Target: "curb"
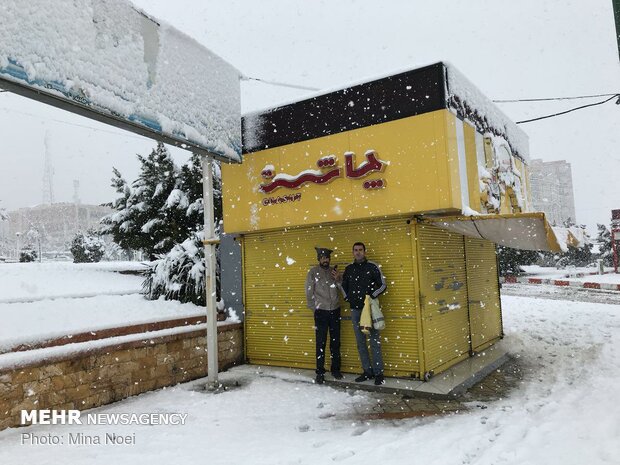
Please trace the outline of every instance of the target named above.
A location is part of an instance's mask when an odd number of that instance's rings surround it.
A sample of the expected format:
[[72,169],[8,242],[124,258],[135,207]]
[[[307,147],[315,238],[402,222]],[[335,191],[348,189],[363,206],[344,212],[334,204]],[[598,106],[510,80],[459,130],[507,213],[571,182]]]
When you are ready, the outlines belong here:
[[519,283],[523,284],[548,285],[593,289],[620,291],[620,284],[572,281],[552,279],[532,278],[524,278],[512,276],[508,276],[506,277],[500,277],[500,283],[504,284]]

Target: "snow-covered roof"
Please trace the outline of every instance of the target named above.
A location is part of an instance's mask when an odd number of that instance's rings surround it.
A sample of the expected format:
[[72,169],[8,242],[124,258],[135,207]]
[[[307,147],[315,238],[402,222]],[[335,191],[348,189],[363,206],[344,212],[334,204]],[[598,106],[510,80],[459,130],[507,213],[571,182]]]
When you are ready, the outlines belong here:
[[[506,140],[514,154],[529,161],[529,143],[527,135],[487,97],[449,63],[440,62],[411,69],[399,70],[386,74],[365,78],[339,87],[315,92],[268,109],[250,112],[243,115],[243,139],[244,151],[251,151],[279,145],[274,139],[281,139],[283,134],[297,132],[307,139],[414,115],[442,108],[446,108],[474,124],[479,132],[492,134]],[[320,119],[319,132],[311,126],[311,119]],[[379,116],[374,120],[368,121],[367,115],[373,113]],[[332,129],[326,128],[331,123]]]

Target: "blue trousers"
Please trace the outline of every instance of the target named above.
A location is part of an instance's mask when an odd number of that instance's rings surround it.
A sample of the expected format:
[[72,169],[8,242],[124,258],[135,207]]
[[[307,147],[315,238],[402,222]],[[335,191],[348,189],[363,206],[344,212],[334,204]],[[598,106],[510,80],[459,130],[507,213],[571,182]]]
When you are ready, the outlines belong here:
[[360,309],[351,309],[353,329],[356,339],[357,347],[362,367],[365,372],[377,375],[382,375],[384,370],[384,366],[382,354],[380,335],[379,331],[373,328],[370,331],[368,338],[370,341],[370,346],[372,353],[372,364],[367,343],[367,336],[360,330],[359,326],[362,310]]

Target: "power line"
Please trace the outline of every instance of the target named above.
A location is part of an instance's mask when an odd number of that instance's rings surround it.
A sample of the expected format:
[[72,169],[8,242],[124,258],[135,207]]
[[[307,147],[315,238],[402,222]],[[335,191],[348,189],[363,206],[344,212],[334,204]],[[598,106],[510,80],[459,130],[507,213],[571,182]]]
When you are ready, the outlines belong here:
[[119,132],[103,129],[97,128],[90,126],[57,119],[52,118],[44,116],[7,108],[0,108],[0,110],[3,110],[7,112],[20,114],[40,119],[48,120],[50,121],[68,125],[78,127],[89,129],[94,131],[98,131],[113,134],[119,136],[129,137],[137,139],[144,140],[144,138],[137,136],[124,132]]
[[293,84],[276,81],[268,80],[244,76],[240,80],[247,81],[256,81],[271,85],[285,87],[300,89],[302,90],[317,91],[322,89],[312,87]]
[[[503,99],[491,100],[495,103],[511,103],[528,102],[557,101],[592,98],[601,97],[610,97],[603,101],[577,107],[564,111],[530,119],[516,122],[516,124],[522,124],[550,118],[566,114],[571,112],[590,107],[604,104],[617,97],[619,97],[617,104],[620,104],[620,93],[611,94],[599,94],[541,98],[513,99]],[[318,91],[322,89],[317,88],[257,78],[242,76],[241,81],[255,81],[271,85],[313,91]],[[127,134],[110,131],[70,122],[48,118],[50,120],[60,123],[118,135],[140,139],[140,137]],[[40,116],[14,110],[5,109],[4,110],[22,114],[38,118],[42,118]],[[0,93],[9,92],[6,90],[0,89]]]
[[494,103],[508,103],[527,102],[550,101],[556,101],[567,100],[580,99],[615,96],[619,94],[607,93],[609,94],[597,94],[589,95],[573,96],[557,97],[539,98],[517,99],[493,100]]
[[607,99],[602,101],[573,108],[568,110],[552,114],[530,119],[516,122],[516,124],[520,124],[532,122],[553,117],[562,115],[582,109],[599,105],[606,103],[618,97],[616,104],[620,104],[620,94],[615,94]]
[[[511,103],[528,102],[551,101],[556,101],[605,97],[613,97],[618,95],[618,93],[603,93],[599,94],[572,96],[538,98],[510,99],[497,99],[491,100],[495,103]],[[243,75],[242,80],[247,81],[251,80],[260,82],[271,85],[294,88],[305,90],[318,91],[322,89],[306,86],[262,79],[244,76]]]

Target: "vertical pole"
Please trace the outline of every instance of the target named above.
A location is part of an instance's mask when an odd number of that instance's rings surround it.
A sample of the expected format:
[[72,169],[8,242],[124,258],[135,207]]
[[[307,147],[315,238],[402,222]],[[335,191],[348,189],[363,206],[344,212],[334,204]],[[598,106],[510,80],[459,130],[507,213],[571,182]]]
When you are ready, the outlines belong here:
[[612,0],[612,2],[614,13],[614,17],[616,29],[616,35],[618,48],[619,58],[620,56],[620,0]]
[[211,156],[202,156],[203,183],[204,227],[205,267],[206,277],[205,281],[206,289],[207,331],[207,355],[208,367],[207,382],[212,387],[216,387],[218,380],[218,358],[217,335],[216,294],[216,246],[219,241],[215,238],[212,171],[213,164],[213,160]]
[[610,234],[611,236],[613,255],[614,269],[614,271],[617,275],[618,271],[618,253],[616,243],[615,235],[617,231],[616,230],[612,229]]

